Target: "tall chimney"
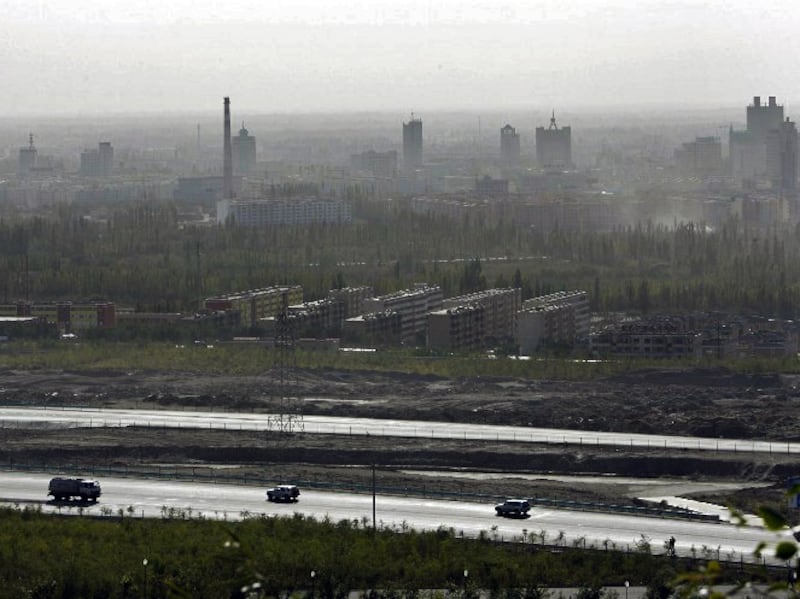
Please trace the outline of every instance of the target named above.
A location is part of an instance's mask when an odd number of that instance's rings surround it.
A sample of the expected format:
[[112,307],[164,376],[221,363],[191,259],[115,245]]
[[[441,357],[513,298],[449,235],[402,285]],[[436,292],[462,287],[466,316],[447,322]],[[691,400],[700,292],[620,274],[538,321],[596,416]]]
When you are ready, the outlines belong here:
[[229,97],[224,97],[224,164],[223,199],[229,199],[233,197],[232,155],[231,136],[230,107],[230,102]]

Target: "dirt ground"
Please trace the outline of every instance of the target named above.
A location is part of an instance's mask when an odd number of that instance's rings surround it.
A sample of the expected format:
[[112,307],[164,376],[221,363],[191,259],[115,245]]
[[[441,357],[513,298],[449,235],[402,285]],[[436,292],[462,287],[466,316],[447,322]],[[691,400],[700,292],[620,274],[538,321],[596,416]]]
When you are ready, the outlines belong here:
[[[447,379],[391,373],[294,370],[284,374],[283,387],[277,373],[239,377],[209,376],[177,372],[106,372],[0,371],[0,405],[123,407],[270,412],[283,406],[304,415],[352,416],[499,424],[539,427],[799,442],[800,434],[800,377],[771,375],[739,375],[723,369],[664,369],[640,371],[599,381],[579,382],[486,378]],[[372,464],[379,464],[380,484],[387,488],[412,492],[441,492],[495,496],[522,495],[613,503],[634,502],[637,491],[627,485],[551,480],[554,474],[611,475],[739,483],[745,491],[703,491],[703,499],[732,502],[743,510],[768,500],[783,504],[783,478],[800,472],[797,459],[786,455],[755,455],[525,444],[316,435],[217,431],[98,429],[80,432],[46,428],[26,430],[0,428],[0,463],[39,463],[79,467],[103,464],[131,467],[192,466],[276,481],[300,480],[318,484],[369,486]],[[466,478],[466,471],[479,471],[485,476]],[[278,399],[288,394],[295,398],[289,401]]]

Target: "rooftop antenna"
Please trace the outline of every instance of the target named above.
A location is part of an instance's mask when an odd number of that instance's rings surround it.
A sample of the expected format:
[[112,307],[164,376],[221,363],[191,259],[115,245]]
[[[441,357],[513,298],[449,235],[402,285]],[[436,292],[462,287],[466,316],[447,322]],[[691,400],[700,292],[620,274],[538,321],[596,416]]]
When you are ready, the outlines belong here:
[[549,129],[558,129],[554,113],[554,109],[553,108],[550,122]]

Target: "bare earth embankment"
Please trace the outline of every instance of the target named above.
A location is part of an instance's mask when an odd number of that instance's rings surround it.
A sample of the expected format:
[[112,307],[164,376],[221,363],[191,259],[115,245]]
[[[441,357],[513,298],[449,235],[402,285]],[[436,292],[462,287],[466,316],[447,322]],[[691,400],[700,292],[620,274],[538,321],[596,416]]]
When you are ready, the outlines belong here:
[[[701,452],[460,441],[256,432],[120,429],[68,430],[49,429],[23,430],[0,428],[0,462],[25,462],[80,467],[99,465],[167,467],[178,465],[213,468],[277,480],[302,480],[342,484],[370,485],[372,464],[379,464],[381,486],[401,489],[494,495],[524,495],[611,503],[630,502],[646,491],[639,485],[597,481],[582,483],[554,475],[610,475],[669,480],[668,486],[676,489],[676,481],[706,481],[758,487],[740,492],[706,490],[704,496],[720,502],[732,497],[744,509],[763,501],[781,501],[783,477],[800,472],[796,459],[790,455]],[[800,442],[800,378],[774,375],[738,375],[722,369],[672,370],[642,371],[599,381],[577,382],[481,378],[449,379],[369,372],[293,371],[289,381],[303,414],[446,421],[605,431]],[[0,373],[0,403],[32,406],[55,405],[272,412],[278,405],[277,377],[270,373],[253,377],[206,376],[179,372],[94,372],[4,371]],[[483,477],[465,476],[466,470],[486,473]]]

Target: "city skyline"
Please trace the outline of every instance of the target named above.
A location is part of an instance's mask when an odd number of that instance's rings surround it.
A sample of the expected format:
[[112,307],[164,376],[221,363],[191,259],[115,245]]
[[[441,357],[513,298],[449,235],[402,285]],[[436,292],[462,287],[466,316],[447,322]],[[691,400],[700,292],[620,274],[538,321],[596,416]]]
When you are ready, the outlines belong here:
[[4,96],[0,104],[4,116],[35,114],[69,115],[142,112],[212,111],[223,94],[238,98],[241,112],[285,112],[416,111],[543,108],[563,107],[565,111],[588,108],[655,107],[732,107],[759,90],[778,92],[790,112],[793,99],[800,99],[800,83],[789,78],[800,41],[794,33],[789,2],[771,3],[769,9],[743,2],[597,2],[578,0],[553,6],[531,6],[518,0],[495,3],[479,0],[470,3],[411,1],[274,2],[267,8],[256,2],[241,0],[219,8],[207,0],[190,3],[180,0],[163,7],[151,0],[74,2],[43,0],[35,4],[4,6],[5,19],[0,29],[0,47],[4,47]]

